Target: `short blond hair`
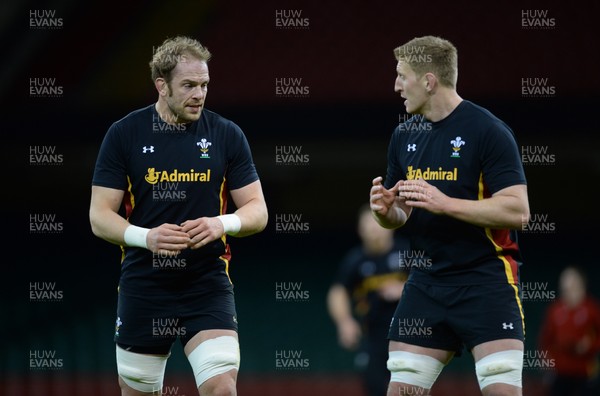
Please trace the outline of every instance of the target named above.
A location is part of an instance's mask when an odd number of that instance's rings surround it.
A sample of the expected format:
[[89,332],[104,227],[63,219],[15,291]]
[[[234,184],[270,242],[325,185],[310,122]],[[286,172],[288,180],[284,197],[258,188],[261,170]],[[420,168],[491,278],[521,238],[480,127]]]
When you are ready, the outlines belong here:
[[449,41],[436,36],[425,36],[414,38],[406,43],[394,49],[394,54],[397,60],[408,64],[418,77],[422,77],[426,73],[433,73],[439,80],[441,85],[455,89],[458,75],[457,50],[455,46]]
[[211,53],[200,42],[192,38],[184,36],[179,36],[166,39],[154,52],[152,59],[149,63],[151,71],[151,77],[154,82],[158,78],[164,78],[168,84],[171,79],[171,73],[178,63],[187,56],[206,62],[210,61]]

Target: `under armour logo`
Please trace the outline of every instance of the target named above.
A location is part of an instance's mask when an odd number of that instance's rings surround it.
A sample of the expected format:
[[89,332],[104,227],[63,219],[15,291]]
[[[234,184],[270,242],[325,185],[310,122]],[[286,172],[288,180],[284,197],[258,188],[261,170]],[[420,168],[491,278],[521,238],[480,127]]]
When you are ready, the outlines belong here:
[[504,323],[506,322],[502,323],[502,326],[504,330],[509,329],[514,330],[513,324],[512,322],[510,323]]
[[144,146],[143,149],[143,153],[147,153],[148,152],[153,153],[154,151],[154,146],[150,146],[148,147]]
[[416,151],[416,144],[408,144],[407,147],[407,151]]

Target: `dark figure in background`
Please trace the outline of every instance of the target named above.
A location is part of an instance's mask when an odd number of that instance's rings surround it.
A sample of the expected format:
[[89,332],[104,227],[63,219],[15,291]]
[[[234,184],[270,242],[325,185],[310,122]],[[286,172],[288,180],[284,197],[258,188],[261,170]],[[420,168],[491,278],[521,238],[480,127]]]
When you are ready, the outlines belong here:
[[386,367],[388,348],[387,334],[390,322],[400,297],[407,274],[400,266],[399,255],[408,250],[408,243],[401,239],[395,238],[394,231],[382,227],[375,221],[368,204],[359,211],[357,231],[362,243],[350,250],[343,259],[328,294],[327,304],[330,315],[336,326],[340,345],[349,350],[358,350],[355,363],[363,370],[365,390],[369,396],[385,396],[390,373]]

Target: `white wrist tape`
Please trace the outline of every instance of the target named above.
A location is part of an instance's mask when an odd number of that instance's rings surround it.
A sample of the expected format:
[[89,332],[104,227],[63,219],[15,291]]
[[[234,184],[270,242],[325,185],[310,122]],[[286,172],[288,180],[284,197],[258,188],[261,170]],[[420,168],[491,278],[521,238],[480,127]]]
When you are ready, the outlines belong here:
[[136,247],[147,248],[147,240],[146,242],[147,235],[150,229],[136,226],[130,224],[126,229],[124,233],[124,240],[127,246],[132,246]]
[[238,215],[234,214],[228,214],[222,215],[216,217],[223,223],[224,232],[229,235],[236,235],[240,231],[241,227],[241,220]]

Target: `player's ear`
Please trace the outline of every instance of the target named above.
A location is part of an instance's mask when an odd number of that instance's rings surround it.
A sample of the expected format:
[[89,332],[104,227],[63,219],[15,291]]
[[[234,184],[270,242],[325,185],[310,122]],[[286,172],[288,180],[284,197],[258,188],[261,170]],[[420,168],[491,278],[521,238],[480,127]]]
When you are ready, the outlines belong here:
[[160,77],[155,80],[155,86],[160,96],[167,96],[169,92],[169,88],[167,83],[164,78]]
[[431,94],[435,93],[436,87],[437,89],[437,82],[438,84],[437,77],[432,73],[425,73],[423,81],[426,91]]

